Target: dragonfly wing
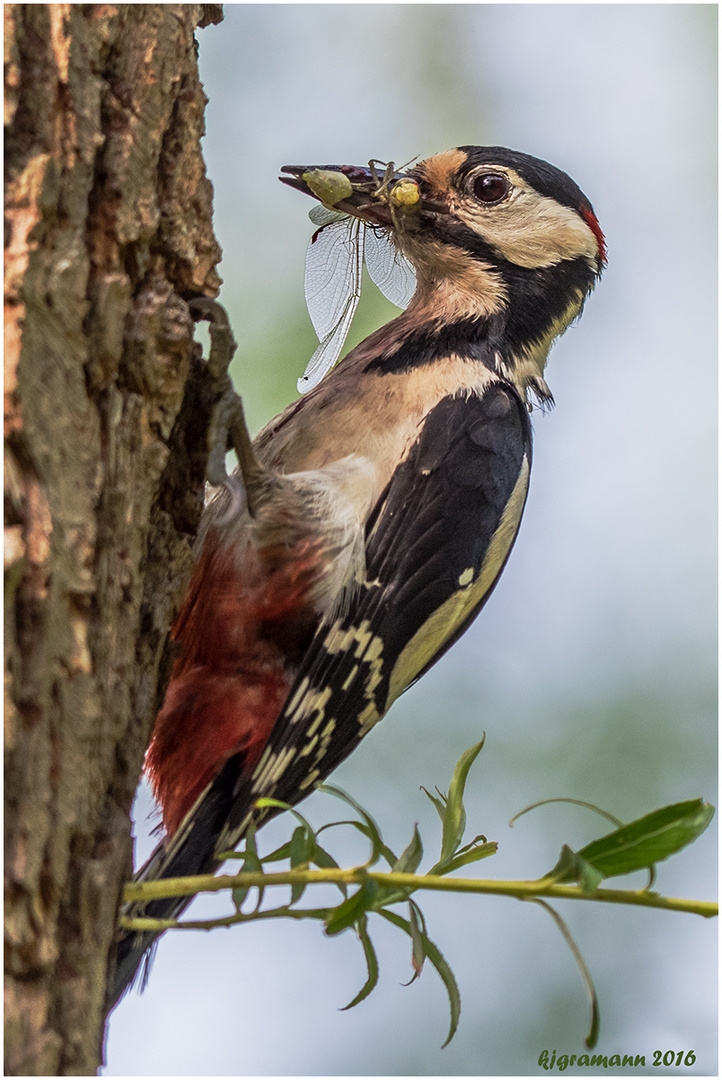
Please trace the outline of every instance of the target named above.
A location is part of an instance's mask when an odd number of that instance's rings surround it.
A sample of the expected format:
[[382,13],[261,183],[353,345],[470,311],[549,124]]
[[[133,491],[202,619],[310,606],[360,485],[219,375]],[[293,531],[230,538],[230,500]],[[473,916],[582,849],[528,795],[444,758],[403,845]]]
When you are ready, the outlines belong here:
[[305,294],[308,311],[319,341],[323,340],[342,318],[348,297],[359,289],[360,272],[356,265],[363,262],[363,252],[359,251],[362,238],[359,221],[347,216],[341,220],[331,222],[317,231],[309,243],[306,255],[305,282]]
[[345,216],[341,219],[333,219],[315,234],[307,250],[305,286],[306,300],[310,318],[320,342],[297,385],[300,393],[310,391],[335,364],[342,349],[360,298],[361,278],[364,256],[364,232],[358,220]]
[[331,223],[349,219],[349,215],[342,213],[320,204],[311,209],[308,215],[310,220],[317,226],[325,226]]
[[368,273],[374,283],[389,301],[403,310],[407,307],[416,289],[416,277],[414,269],[410,262],[395,248],[386,231],[367,226],[366,231],[365,258]]

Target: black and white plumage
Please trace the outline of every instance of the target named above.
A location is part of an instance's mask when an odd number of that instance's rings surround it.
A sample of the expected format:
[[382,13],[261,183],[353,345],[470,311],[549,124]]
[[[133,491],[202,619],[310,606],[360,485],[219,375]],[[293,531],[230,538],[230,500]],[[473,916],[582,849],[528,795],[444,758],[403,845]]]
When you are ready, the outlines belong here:
[[[229,522],[221,498],[207,507],[194,579],[174,633],[182,648],[148,754],[148,771],[163,809],[167,836],[139,876],[148,879],[209,871],[218,865],[218,854],[240,842],[262,795],[295,804],[347,756],[402,692],[434,664],[477,616],[500,576],[516,537],[527,494],[532,459],[528,396],[551,399],[543,371],[551,344],[580,312],[606,261],[604,239],[590,203],[569,176],[545,162],[504,148],[464,146],[422,161],[403,176],[354,167],[328,167],[335,208],[385,230],[416,271],[417,289],[406,311],[355,348],[327,378],[268,425],[254,441],[252,466],[241,460],[248,505]],[[155,935],[126,933],[120,940],[113,1003],[131,981]],[[166,917],[182,912],[187,899],[136,905],[126,913]],[[327,189],[307,182],[308,168],[286,167],[286,183],[316,197]],[[409,199],[394,201],[395,186],[402,181]]]

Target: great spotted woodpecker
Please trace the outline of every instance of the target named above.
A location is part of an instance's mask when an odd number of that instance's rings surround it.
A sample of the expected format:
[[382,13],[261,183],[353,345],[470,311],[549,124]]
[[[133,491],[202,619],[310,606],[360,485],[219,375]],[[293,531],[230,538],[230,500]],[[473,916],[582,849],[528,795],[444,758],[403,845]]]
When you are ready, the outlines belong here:
[[[543,374],[550,347],[581,311],[606,262],[604,238],[591,204],[568,175],[542,160],[500,147],[461,146],[380,181],[374,168],[324,167],[325,182],[310,183],[311,168],[286,167],[286,182],[387,233],[415,269],[418,285],[407,310],[357,346],[327,378],[268,424],[251,445],[241,418],[236,424],[243,498],[216,497],[205,510],[192,582],[173,632],[180,649],[146,759],[146,769],[163,814],[164,839],[137,877],[147,880],[212,871],[262,814],[254,805],[261,795],[296,804],[345,758],[406,688],[427,671],[468,627],[492,592],[515,540],[527,496],[532,448],[529,398],[552,402]],[[158,934],[127,932],[119,940],[111,1006],[131,982]],[[130,905],[125,914],[166,918],[181,913],[189,899]]]

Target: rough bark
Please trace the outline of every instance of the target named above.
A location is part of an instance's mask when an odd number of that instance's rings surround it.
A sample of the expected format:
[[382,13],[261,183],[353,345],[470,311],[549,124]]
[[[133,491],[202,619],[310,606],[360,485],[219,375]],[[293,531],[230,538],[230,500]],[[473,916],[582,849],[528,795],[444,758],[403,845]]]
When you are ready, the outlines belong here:
[[6,270],[5,341],[6,473],[6,1074],[88,1075],[100,1064],[105,985],[120,889],[131,868],[129,811],[170,658],[168,632],[187,577],[190,544],[200,510],[208,397],[185,299],[217,293],[219,249],[211,228],[212,191],[200,152],[205,97],[197,73],[194,28],[221,20],[219,5],[56,5],[5,6],[6,138]]

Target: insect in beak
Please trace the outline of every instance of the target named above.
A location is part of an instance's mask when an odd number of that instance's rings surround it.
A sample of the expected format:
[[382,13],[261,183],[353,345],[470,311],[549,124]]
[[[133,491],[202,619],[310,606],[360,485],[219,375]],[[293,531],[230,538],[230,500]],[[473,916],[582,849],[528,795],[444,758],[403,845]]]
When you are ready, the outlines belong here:
[[397,171],[393,163],[384,163],[373,160],[365,167],[353,166],[284,166],[280,171],[292,174],[292,177],[280,176],[281,181],[318,199],[326,206],[359,218],[368,224],[384,227],[399,227],[403,218],[416,213],[422,208],[422,198],[418,183],[402,171]]
[[394,245],[390,235],[396,230],[413,226],[413,217],[428,208],[415,179],[395,170],[394,164],[371,161],[367,167],[347,166],[284,166],[281,171],[292,175],[278,177],[282,182],[317,199],[323,205],[312,208],[309,215],[317,229],[310,241],[306,257],[305,292],[307,307],[319,344],[298,384],[298,392],[305,393],[314,388],[335,364],[341,352],[360,298],[362,273],[364,262],[372,280],[388,300],[403,310],[407,307],[416,288],[416,276],[413,267]]

